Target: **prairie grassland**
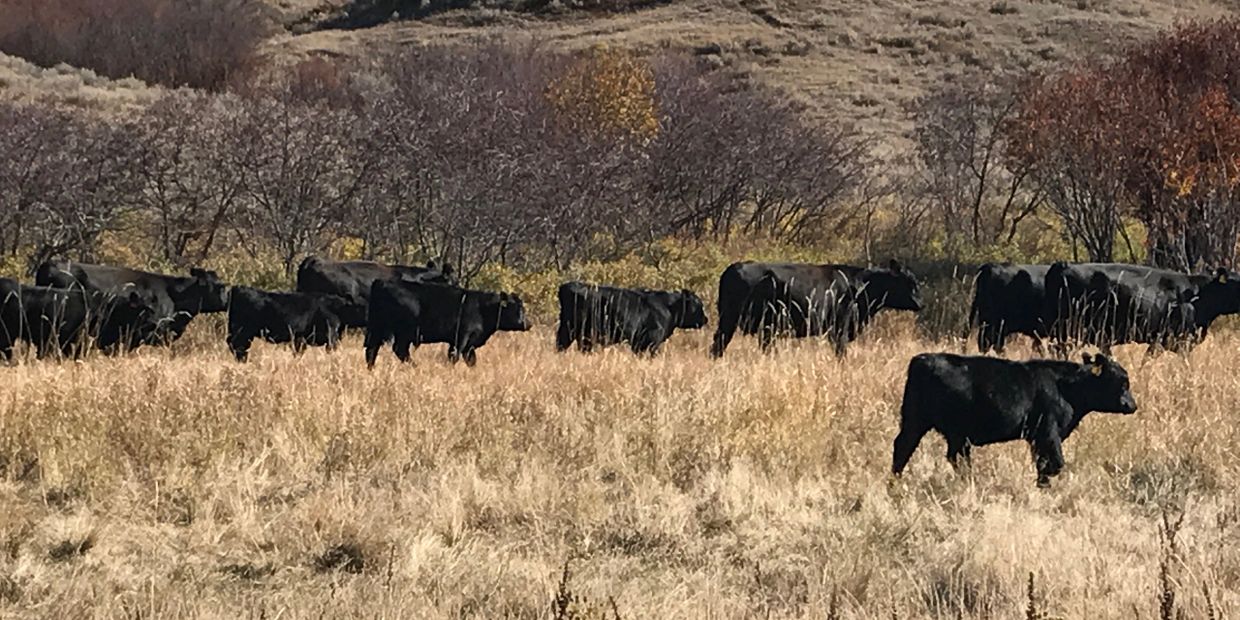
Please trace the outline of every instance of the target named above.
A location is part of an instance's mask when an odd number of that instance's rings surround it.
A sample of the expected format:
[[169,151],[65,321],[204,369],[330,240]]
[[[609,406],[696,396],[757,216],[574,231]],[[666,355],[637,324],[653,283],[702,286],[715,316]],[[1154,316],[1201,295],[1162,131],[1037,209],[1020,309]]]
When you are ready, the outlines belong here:
[[[1136,416],[1092,415],[1066,445],[1068,467],[1050,490],[1037,490],[1027,449],[1019,443],[977,449],[973,469],[956,474],[944,460],[942,439],[928,436],[903,480],[888,475],[906,362],[917,351],[963,347],[918,341],[907,318],[896,318],[867,334],[841,363],[824,343],[794,343],[767,357],[741,339],[721,362],[706,358],[709,333],[678,334],[658,359],[636,359],[622,349],[588,355],[553,353],[549,329],[495,336],[473,369],[447,366],[441,345],[418,350],[413,367],[399,365],[388,352],[368,374],[355,338],[333,355],[316,349],[297,359],[286,349],[257,344],[248,366],[232,362],[212,326],[202,325],[174,350],[64,363],[25,362],[0,370],[0,613],[9,617],[382,618],[513,617],[737,618],[1026,617],[1031,573],[1036,614],[1070,618],[1159,618],[1159,593],[1169,588],[1189,618],[1240,613],[1240,377],[1235,354],[1240,336],[1220,332],[1187,357],[1121,349],[1141,408]],[[1164,515],[1176,531],[1173,541],[1166,541]]]

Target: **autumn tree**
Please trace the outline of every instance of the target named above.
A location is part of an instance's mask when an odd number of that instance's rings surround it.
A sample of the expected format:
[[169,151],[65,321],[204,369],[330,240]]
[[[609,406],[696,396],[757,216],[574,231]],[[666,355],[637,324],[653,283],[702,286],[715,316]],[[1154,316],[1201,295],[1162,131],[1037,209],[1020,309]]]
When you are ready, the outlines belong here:
[[1205,265],[1234,265],[1237,237],[1240,233],[1240,76],[1240,19],[1230,18],[1218,21],[1183,25],[1132,51],[1111,71],[1132,104],[1132,112],[1127,118],[1125,143],[1137,161],[1130,179],[1135,211],[1150,231],[1150,256],[1155,264],[1186,270]]
[[1132,48],[1119,58],[1061,72],[1037,81],[1021,92],[1020,112],[1009,126],[1010,158],[1034,169],[1046,192],[1047,203],[1062,219],[1071,237],[1085,246],[1093,260],[1111,260],[1120,216],[1132,215],[1147,228],[1148,258],[1153,265],[1182,270],[1234,264],[1240,225],[1240,65],[1240,19],[1230,18],[1217,21],[1184,25]]
[[601,47],[595,47],[567,67],[548,87],[547,95],[562,122],[573,131],[603,138],[630,138],[647,141],[658,132],[659,127],[655,96],[655,76],[649,63],[627,52]]

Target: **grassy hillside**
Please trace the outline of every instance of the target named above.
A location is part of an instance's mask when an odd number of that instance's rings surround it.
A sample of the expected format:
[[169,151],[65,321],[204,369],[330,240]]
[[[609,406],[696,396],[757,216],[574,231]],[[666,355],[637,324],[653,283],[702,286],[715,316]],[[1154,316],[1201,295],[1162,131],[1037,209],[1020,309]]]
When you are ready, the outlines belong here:
[[[473,369],[446,366],[442,346],[424,346],[404,368],[386,351],[374,373],[365,371],[357,339],[331,355],[316,349],[297,359],[286,349],[257,344],[249,366],[231,361],[218,334],[199,323],[174,355],[150,350],[129,358],[5,367],[0,385],[4,479],[0,486],[0,606],[15,617],[236,617],[600,618],[635,618],[1025,618],[1031,572],[1036,617],[1157,618],[1159,592],[1169,586],[1189,618],[1205,618],[1210,604],[1230,618],[1240,607],[1240,471],[1240,384],[1230,363],[1237,336],[1214,337],[1191,355],[1145,359],[1140,347],[1121,350],[1141,410],[1134,416],[1091,415],[1066,444],[1067,469],[1050,490],[1037,490],[1027,448],[1018,443],[976,449],[973,470],[958,474],[944,461],[942,439],[928,435],[903,480],[888,475],[906,362],[916,352],[960,346],[918,341],[902,317],[868,334],[841,364],[822,343],[791,344],[764,358],[747,338],[719,362],[706,358],[707,332],[676,336],[663,357],[642,361],[618,349],[591,356],[553,353],[550,328],[495,337]],[[570,569],[571,614],[555,615],[552,606],[567,561]],[[1173,545],[1165,542],[1164,517],[1174,526],[1184,514]]]
[[[399,22],[367,29],[280,36],[270,42],[269,55],[279,58],[320,54],[361,56],[397,46],[474,37],[528,37],[556,48],[579,49],[600,43],[647,52],[668,46],[698,49],[715,57],[721,69],[776,86],[823,116],[834,110],[896,145],[911,123],[905,106],[941,79],[970,67],[988,70],[1036,67],[1110,52],[1181,20],[1219,16],[1240,10],[1237,0],[931,0],[910,3],[897,0],[767,1],[678,0],[661,7],[621,14],[570,12],[539,17],[486,9],[451,11],[418,21]],[[300,6],[310,15],[311,2]]]
[[20,58],[0,53],[0,100],[45,104],[71,105],[104,112],[124,111],[148,105],[162,94],[161,89],[150,87],[136,79],[113,80],[98,75],[91,71],[63,65],[49,68],[38,67]]
[[[929,0],[913,3],[891,0],[854,0],[769,2],[764,0],[678,0],[646,9],[613,13],[565,9],[555,2],[538,14],[490,8],[450,10],[419,19],[354,30],[315,30],[349,5],[348,0],[266,0],[279,27],[263,47],[263,58],[279,64],[309,57],[364,57],[408,45],[493,37],[532,39],[552,48],[572,50],[603,44],[649,53],[665,47],[697,50],[720,69],[743,79],[776,86],[823,117],[857,122],[888,147],[900,147],[911,120],[906,106],[934,84],[967,69],[1026,69],[1108,53],[1181,20],[1216,17],[1240,10],[1239,0]],[[68,85],[71,68],[40,72],[20,65],[18,60],[0,57],[0,97],[121,107],[149,98],[149,88],[134,80],[106,81],[86,72],[80,79],[88,88]],[[496,1],[485,6],[508,6]]]

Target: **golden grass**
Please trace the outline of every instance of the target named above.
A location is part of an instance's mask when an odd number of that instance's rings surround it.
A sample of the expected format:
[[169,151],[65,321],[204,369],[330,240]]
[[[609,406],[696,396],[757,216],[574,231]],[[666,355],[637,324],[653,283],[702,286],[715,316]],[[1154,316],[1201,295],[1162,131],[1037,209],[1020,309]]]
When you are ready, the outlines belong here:
[[446,365],[442,346],[426,346],[403,368],[388,352],[368,374],[356,339],[334,355],[316,349],[297,359],[286,349],[257,343],[248,366],[231,362],[215,327],[203,323],[172,353],[146,350],[132,357],[0,367],[0,614],[16,617],[374,618],[549,617],[564,563],[571,559],[569,590],[593,602],[572,608],[596,616],[640,618],[826,617],[834,596],[840,617],[1024,617],[1030,572],[1039,608],[1057,618],[1157,617],[1162,514],[1186,514],[1169,568],[1180,606],[1193,618],[1206,616],[1206,585],[1214,606],[1232,615],[1240,611],[1240,384],[1234,355],[1240,336],[1220,333],[1186,358],[1166,354],[1146,361],[1140,348],[1122,349],[1141,409],[1135,417],[1092,415],[1066,445],[1067,469],[1050,490],[1039,490],[1023,444],[977,448],[973,470],[957,475],[944,460],[942,439],[927,437],[904,479],[893,483],[888,473],[906,362],[914,353],[946,346],[918,341],[905,317],[872,332],[839,363],[824,343],[798,343],[764,358],[751,341],[739,340],[721,362],[706,358],[708,333],[680,334],[656,360],[636,359],[620,348],[589,356],[553,353],[550,330],[498,335],[480,353],[476,369]]

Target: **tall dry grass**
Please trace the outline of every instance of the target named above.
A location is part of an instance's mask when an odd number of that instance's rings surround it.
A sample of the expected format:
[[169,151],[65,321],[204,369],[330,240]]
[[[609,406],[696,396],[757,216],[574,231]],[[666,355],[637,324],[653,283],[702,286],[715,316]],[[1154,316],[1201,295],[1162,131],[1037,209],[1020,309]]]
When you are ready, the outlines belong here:
[[[1240,388],[1234,355],[1240,336],[1217,334],[1190,355],[1144,358],[1142,348],[1122,348],[1141,409],[1135,417],[1093,415],[1065,446],[1069,466],[1051,490],[1038,490],[1026,447],[1014,444],[976,449],[973,470],[957,475],[944,460],[942,440],[928,437],[902,481],[888,475],[906,361],[919,351],[946,346],[917,341],[907,317],[885,322],[837,362],[826,343],[798,343],[763,357],[751,342],[738,342],[721,362],[706,358],[708,332],[676,336],[660,358],[636,359],[620,348],[589,356],[553,353],[551,331],[497,335],[473,369],[445,365],[442,347],[424,347],[405,368],[388,355],[368,374],[356,340],[333,355],[317,349],[295,359],[287,349],[256,345],[249,365],[232,363],[217,332],[202,323],[176,350],[64,363],[27,362],[0,370],[0,613],[12,617],[378,618],[517,617],[727,618],[766,617],[1157,618],[1160,592],[1170,588],[1189,618],[1240,612]],[[1173,546],[1164,540],[1164,514],[1171,526],[1183,515]]]

